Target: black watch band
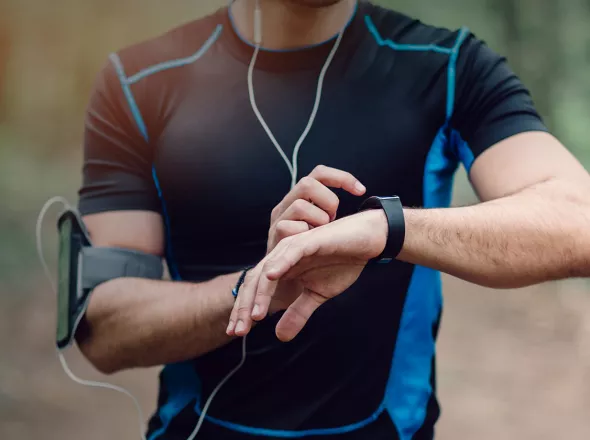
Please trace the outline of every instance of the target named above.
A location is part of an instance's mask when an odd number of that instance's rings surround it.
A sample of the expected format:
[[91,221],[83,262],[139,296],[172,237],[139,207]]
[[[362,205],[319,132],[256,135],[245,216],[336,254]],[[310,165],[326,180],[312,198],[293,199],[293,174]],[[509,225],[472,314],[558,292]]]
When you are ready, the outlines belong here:
[[382,254],[372,260],[372,262],[383,263],[387,263],[395,259],[402,250],[405,238],[405,221],[404,217],[403,206],[398,196],[390,197],[378,197],[374,196],[365,200],[359,209],[361,211],[372,209],[383,209],[386,215],[388,223],[388,235],[386,244]]

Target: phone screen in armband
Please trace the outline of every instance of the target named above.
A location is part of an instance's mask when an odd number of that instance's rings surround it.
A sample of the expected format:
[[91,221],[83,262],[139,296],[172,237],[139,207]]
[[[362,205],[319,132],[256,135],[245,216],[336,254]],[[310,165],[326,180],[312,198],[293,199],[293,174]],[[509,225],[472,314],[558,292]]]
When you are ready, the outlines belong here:
[[58,261],[58,300],[56,342],[58,348],[63,349],[72,342],[75,326],[79,320],[80,314],[84,312],[83,307],[84,298],[79,286],[80,254],[84,246],[90,246],[90,241],[81,220],[74,211],[66,211],[60,217],[58,221],[59,242]]
[[56,341],[59,348],[68,342],[70,334],[70,309],[71,305],[70,300],[70,278],[72,253],[71,244],[72,222],[71,218],[65,217],[59,224],[59,242],[58,265],[58,304]]

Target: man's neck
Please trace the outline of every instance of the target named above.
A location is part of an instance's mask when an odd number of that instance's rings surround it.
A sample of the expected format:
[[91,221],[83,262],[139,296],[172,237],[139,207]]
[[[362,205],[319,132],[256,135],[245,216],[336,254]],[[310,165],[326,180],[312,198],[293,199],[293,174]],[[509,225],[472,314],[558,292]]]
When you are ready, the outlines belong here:
[[[288,0],[260,0],[260,8],[262,12],[262,46],[267,49],[293,49],[318,44],[329,39],[339,32],[350,19],[356,4],[356,0],[343,0],[330,6],[316,7],[302,6]],[[254,28],[254,16],[255,0],[236,0],[231,7],[232,15],[238,32],[249,41],[253,42]]]

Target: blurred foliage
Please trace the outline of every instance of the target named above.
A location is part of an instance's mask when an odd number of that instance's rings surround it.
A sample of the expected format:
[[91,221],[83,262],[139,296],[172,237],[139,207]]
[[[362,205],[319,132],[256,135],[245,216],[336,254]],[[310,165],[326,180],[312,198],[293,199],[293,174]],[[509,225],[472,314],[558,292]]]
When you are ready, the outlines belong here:
[[[55,0],[48,2],[33,0],[0,0],[0,195],[4,203],[0,215],[0,280],[16,280],[26,275],[34,263],[34,219],[43,200],[56,193],[63,194],[74,200],[80,177],[80,149],[84,110],[95,75],[109,52],[154,35],[213,10],[227,2],[220,0],[180,0],[164,2],[157,0]],[[495,50],[507,56],[511,65],[531,90],[538,107],[550,128],[586,166],[590,168],[590,142],[587,135],[590,116],[590,0],[413,0],[382,0],[382,4],[415,16],[425,22],[453,28],[466,24]]]

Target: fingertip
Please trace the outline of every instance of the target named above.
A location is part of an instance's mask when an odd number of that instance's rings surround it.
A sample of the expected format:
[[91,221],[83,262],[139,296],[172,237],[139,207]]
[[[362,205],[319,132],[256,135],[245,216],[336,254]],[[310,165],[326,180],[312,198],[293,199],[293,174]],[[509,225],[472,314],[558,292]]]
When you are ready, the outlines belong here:
[[253,320],[258,321],[262,320],[264,317],[263,309],[259,304],[255,304],[251,316]]
[[294,338],[287,333],[281,330],[280,326],[278,324],[275,330],[275,334],[277,338],[280,342],[286,343],[292,341],[293,339]]
[[273,268],[269,270],[266,275],[266,278],[271,281],[277,281],[280,277],[280,269],[278,268]]
[[248,332],[246,331],[247,327],[243,320],[239,320],[237,323],[235,330],[235,334],[239,336],[243,336]]
[[357,180],[354,185],[355,192],[359,195],[363,195],[366,191],[366,187],[359,181]]

